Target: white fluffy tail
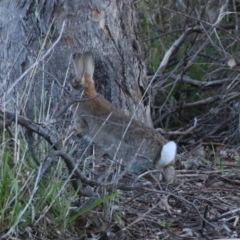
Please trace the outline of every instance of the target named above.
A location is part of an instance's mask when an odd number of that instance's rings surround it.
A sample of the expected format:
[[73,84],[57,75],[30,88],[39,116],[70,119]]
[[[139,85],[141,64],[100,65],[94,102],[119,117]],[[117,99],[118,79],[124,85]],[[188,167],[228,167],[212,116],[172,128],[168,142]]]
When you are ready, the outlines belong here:
[[161,155],[159,160],[157,164],[157,168],[159,169],[162,169],[169,165],[173,165],[174,164],[176,155],[177,147],[176,143],[174,141],[170,141],[163,145],[161,152]]

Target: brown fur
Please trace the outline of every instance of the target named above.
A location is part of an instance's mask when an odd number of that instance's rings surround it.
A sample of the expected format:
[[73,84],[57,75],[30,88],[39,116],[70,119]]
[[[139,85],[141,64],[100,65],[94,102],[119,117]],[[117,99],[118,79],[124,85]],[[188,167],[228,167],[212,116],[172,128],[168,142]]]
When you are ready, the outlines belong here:
[[91,78],[92,77],[88,76],[85,78],[84,87],[83,85],[84,89],[84,97],[90,97],[88,98],[95,96],[97,94],[94,83]]

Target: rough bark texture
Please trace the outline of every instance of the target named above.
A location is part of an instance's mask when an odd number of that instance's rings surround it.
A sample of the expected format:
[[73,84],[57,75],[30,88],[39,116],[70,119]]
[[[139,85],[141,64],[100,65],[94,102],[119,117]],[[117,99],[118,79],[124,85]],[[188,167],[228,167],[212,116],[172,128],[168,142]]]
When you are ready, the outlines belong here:
[[[39,0],[40,1],[23,0],[19,1],[0,1],[0,35],[1,47],[0,51],[1,65],[0,77],[2,82],[1,97],[8,87],[41,56],[49,49],[58,36],[64,20],[66,24],[62,38],[48,57],[41,62],[17,84],[13,91],[7,97],[7,101],[17,104],[17,99],[21,104],[20,109],[27,112],[28,116],[33,117],[33,107],[39,103],[41,96],[45,96],[47,108],[51,95],[51,104],[52,108],[60,101],[62,88],[59,86],[72,80],[73,74],[73,69],[70,56],[75,52],[92,51],[96,60],[95,81],[98,92],[112,102],[115,106],[129,110],[131,115],[137,109],[135,117],[150,124],[149,117],[145,112],[144,104],[139,102],[142,97],[142,92],[146,87],[147,83],[145,66],[143,62],[141,50],[136,35],[136,19],[133,1],[122,0],[104,1],[100,0],[86,1],[73,0],[69,1]],[[27,108],[20,96],[25,96]]]

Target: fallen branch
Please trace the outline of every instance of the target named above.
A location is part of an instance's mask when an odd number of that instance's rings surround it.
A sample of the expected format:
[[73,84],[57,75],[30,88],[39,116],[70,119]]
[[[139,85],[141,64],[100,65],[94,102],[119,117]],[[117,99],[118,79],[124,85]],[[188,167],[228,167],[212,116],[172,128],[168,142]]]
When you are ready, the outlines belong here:
[[174,131],[167,131],[161,128],[157,128],[156,130],[163,134],[174,135],[184,135],[188,134],[194,130],[197,126],[197,119],[195,116],[194,121],[194,125],[186,130],[184,131],[178,131],[180,130]]
[[190,27],[185,30],[182,34],[172,45],[166,52],[163,58],[159,68],[158,67],[157,74],[158,76],[162,74],[165,70],[167,67],[171,57],[177,51],[180,46],[184,41],[189,34],[195,32],[199,33],[203,31],[203,28],[199,26],[195,26],[197,27]]
[[183,76],[171,74],[170,75],[168,74],[169,75],[168,78],[171,78],[176,80],[180,82],[184,82],[192,85],[197,87],[204,88],[210,87],[217,86],[221,85],[227,82],[231,82],[237,79],[235,78],[228,78],[215,80],[206,82],[207,81],[200,81],[192,79],[191,78],[187,76]]
[[[238,98],[240,95],[240,93],[238,92],[231,92],[233,93],[228,93],[221,96],[219,95],[212,97],[211,97],[191,103],[186,103],[181,106],[181,109],[185,109],[195,107],[204,105],[215,102],[215,101],[220,100],[224,102],[227,102],[234,99]],[[179,107],[178,108],[179,110]]]
[[229,215],[233,215],[232,214],[240,212],[240,208],[236,208],[236,209],[229,211],[223,214],[218,217],[214,218],[210,220],[212,222],[217,221]]
[[52,147],[56,149],[56,146],[54,146],[58,143],[53,143],[48,133],[43,127],[36,123],[20,115],[19,114],[17,118],[15,118],[16,115],[17,114],[10,111],[4,110],[0,108],[0,113],[2,116],[0,117],[6,121],[12,120],[12,122],[15,122],[26,128],[35,133],[36,133],[45,139],[51,146]]

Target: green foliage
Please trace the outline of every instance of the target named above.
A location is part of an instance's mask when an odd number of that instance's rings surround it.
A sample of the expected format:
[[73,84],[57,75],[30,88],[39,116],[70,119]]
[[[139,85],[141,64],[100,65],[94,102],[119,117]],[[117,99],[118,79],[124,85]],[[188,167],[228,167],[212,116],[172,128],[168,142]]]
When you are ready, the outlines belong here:
[[238,159],[237,162],[236,162],[239,167],[240,165],[240,159]]
[[114,192],[109,194],[104,197],[95,199],[93,202],[81,210],[76,214],[75,214],[69,218],[68,222],[70,223],[79,217],[94,209],[96,207],[104,203],[106,203],[112,199],[118,196],[118,192]]
[[1,231],[7,231],[13,227],[13,233],[18,228],[23,229],[28,226],[34,226],[43,231],[50,221],[52,225],[57,226],[59,230],[65,231],[67,227],[74,224],[74,220],[90,211],[99,205],[106,203],[111,199],[117,196],[117,192],[113,193],[101,198],[97,199],[91,204],[73,216],[69,216],[69,209],[76,198],[76,194],[71,187],[63,187],[64,182],[68,178],[68,174],[65,170],[65,165],[63,161],[59,161],[53,162],[47,173],[46,172],[41,180],[35,185],[38,174],[39,168],[29,154],[24,141],[16,139],[14,140],[19,142],[14,149],[9,148],[8,143],[11,140],[3,136],[0,151],[2,162],[0,165],[0,227]]
[[163,219],[162,223],[161,221],[161,226],[166,229],[170,229],[171,228],[173,224],[173,220],[172,219],[168,220],[169,219]]
[[[68,209],[64,209],[61,203],[62,197],[64,197],[64,193],[58,196],[57,194],[61,188],[61,184],[63,180],[62,174],[58,174],[63,170],[60,163],[54,170],[50,171],[37,187],[36,194],[33,194],[34,200],[30,202],[30,197],[33,193],[34,185],[38,168],[31,158],[31,157],[27,155],[27,151],[20,141],[15,150],[18,154],[13,159],[13,153],[7,148],[7,144],[2,143],[1,150],[3,164],[0,165],[0,223],[2,229],[6,229],[12,226],[22,227],[33,223],[44,211],[48,203],[54,202],[51,211],[53,213],[57,210],[61,209],[63,215],[66,213]],[[48,181],[50,176],[55,181]],[[29,207],[25,207],[29,204]]]

